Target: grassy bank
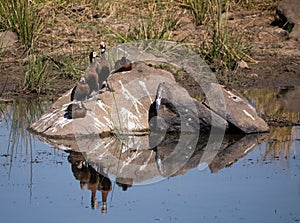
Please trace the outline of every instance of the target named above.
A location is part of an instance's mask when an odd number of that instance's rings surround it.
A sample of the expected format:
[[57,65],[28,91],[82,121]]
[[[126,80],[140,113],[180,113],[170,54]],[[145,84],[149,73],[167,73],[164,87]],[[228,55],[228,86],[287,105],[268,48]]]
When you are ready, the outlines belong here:
[[88,64],[88,52],[93,49],[97,49],[100,41],[105,41],[109,47],[124,42],[147,39],[173,40],[183,43],[201,55],[217,74],[220,81],[225,84],[234,80],[233,77],[239,61],[254,62],[249,53],[252,46],[249,34],[246,27],[232,21],[231,13],[236,11],[261,10],[273,10],[276,0],[271,1],[227,0],[211,0],[207,1],[197,0],[161,0],[157,1],[151,0],[140,1],[136,0],[131,1],[125,0],[104,0],[100,1],[90,0],[81,1],[77,0],[58,1],[42,0],[0,0],[0,31],[11,30],[19,37],[19,45],[15,46],[18,53],[13,55],[0,51],[1,60],[9,55],[22,62],[19,71],[21,78],[17,91],[27,93],[46,94],[60,86],[55,86],[60,79],[69,80],[74,83],[85,69]]

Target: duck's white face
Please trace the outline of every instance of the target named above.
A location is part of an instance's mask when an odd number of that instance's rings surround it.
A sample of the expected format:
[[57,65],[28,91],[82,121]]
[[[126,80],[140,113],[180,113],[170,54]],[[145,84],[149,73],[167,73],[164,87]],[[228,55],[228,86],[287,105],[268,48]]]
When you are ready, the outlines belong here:
[[83,84],[87,83],[86,82],[85,76],[84,78],[83,75],[80,79],[80,83]]
[[92,54],[94,59],[95,58],[98,56],[96,52],[94,50]]
[[104,53],[106,50],[106,45],[103,41],[102,43],[101,41],[100,46],[101,53]]
[[97,52],[93,51],[89,54],[89,57],[90,63],[94,63],[95,62],[95,58],[99,56],[98,55]]

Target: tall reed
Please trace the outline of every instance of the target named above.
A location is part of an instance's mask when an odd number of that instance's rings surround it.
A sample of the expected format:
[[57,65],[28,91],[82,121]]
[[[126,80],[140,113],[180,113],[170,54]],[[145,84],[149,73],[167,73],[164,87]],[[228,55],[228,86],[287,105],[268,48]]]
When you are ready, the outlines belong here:
[[232,71],[235,67],[238,61],[246,58],[251,59],[248,55],[248,53],[251,48],[251,43],[246,38],[240,27],[229,27],[228,19],[225,15],[233,5],[233,0],[228,0],[224,1],[218,0],[210,0],[206,1],[200,0],[184,0],[183,3],[188,9],[190,9],[194,18],[196,25],[202,25],[207,34],[196,45],[197,50],[209,64],[212,64],[216,71],[220,80],[225,82],[230,82],[232,78]]
[[20,41],[26,48],[30,48],[40,29],[42,22],[37,5],[33,1],[27,0],[0,0],[0,29],[5,30],[10,30],[16,33],[19,37]]
[[132,22],[127,33],[121,33],[112,29],[108,30],[113,33],[115,37],[119,39],[123,42],[128,42],[136,40],[147,40],[151,39],[168,40],[172,35],[172,31],[178,26],[181,16],[176,9],[176,4],[172,1],[158,1],[153,0],[149,1],[142,2],[135,21]]
[[23,91],[33,93],[37,93],[38,95],[45,92],[46,88],[48,84],[49,74],[47,69],[48,67],[48,60],[42,55],[33,53],[33,50],[30,55],[30,57],[28,66],[28,70],[25,75],[23,85]]

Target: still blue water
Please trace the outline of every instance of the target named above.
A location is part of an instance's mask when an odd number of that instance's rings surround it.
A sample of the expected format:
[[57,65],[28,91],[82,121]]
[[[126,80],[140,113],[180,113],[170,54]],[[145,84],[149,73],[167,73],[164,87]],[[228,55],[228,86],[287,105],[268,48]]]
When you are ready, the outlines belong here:
[[[191,169],[184,174],[168,178],[160,182],[141,186],[132,186],[125,191],[112,181],[112,190],[108,193],[107,204],[107,214],[102,214],[101,192],[97,191],[96,197],[99,207],[92,208],[91,201],[91,192],[88,188],[82,189],[79,181],[75,179],[68,157],[69,153],[54,149],[30,135],[31,145],[21,140],[12,147],[11,128],[10,120],[2,120],[0,126],[0,216],[1,222],[52,222],[153,222],[271,222],[300,222],[300,127],[292,127],[293,134],[288,143],[288,147],[281,144],[274,144],[274,138],[264,140],[245,156],[239,159],[230,166],[213,173],[207,168],[201,171],[198,167]],[[279,131],[276,127],[273,131]],[[275,147],[281,147],[278,151]]]

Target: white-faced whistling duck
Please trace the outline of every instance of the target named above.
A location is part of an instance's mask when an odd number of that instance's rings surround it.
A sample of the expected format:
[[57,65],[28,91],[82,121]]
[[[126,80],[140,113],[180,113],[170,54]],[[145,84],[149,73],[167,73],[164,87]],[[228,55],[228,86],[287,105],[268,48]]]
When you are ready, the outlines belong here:
[[71,93],[71,101],[75,101],[74,100],[78,101],[82,101],[87,100],[88,97],[90,93],[90,88],[86,81],[85,77],[81,77],[80,81],[73,89]]
[[92,51],[89,56],[90,61],[90,65],[85,74],[86,81],[90,88],[90,93],[94,92],[92,91],[98,92],[99,88],[98,81],[98,74],[96,70],[98,65],[97,65],[98,63],[96,59],[98,56],[96,52]]
[[100,59],[97,65],[98,65],[97,69],[96,70],[98,74],[98,81],[100,89],[102,89],[104,86],[104,82],[106,82],[106,87],[107,85],[108,90],[113,91],[109,86],[107,80],[110,74],[109,62],[108,61],[106,55],[106,46],[104,42],[101,42],[100,45],[101,58]]

